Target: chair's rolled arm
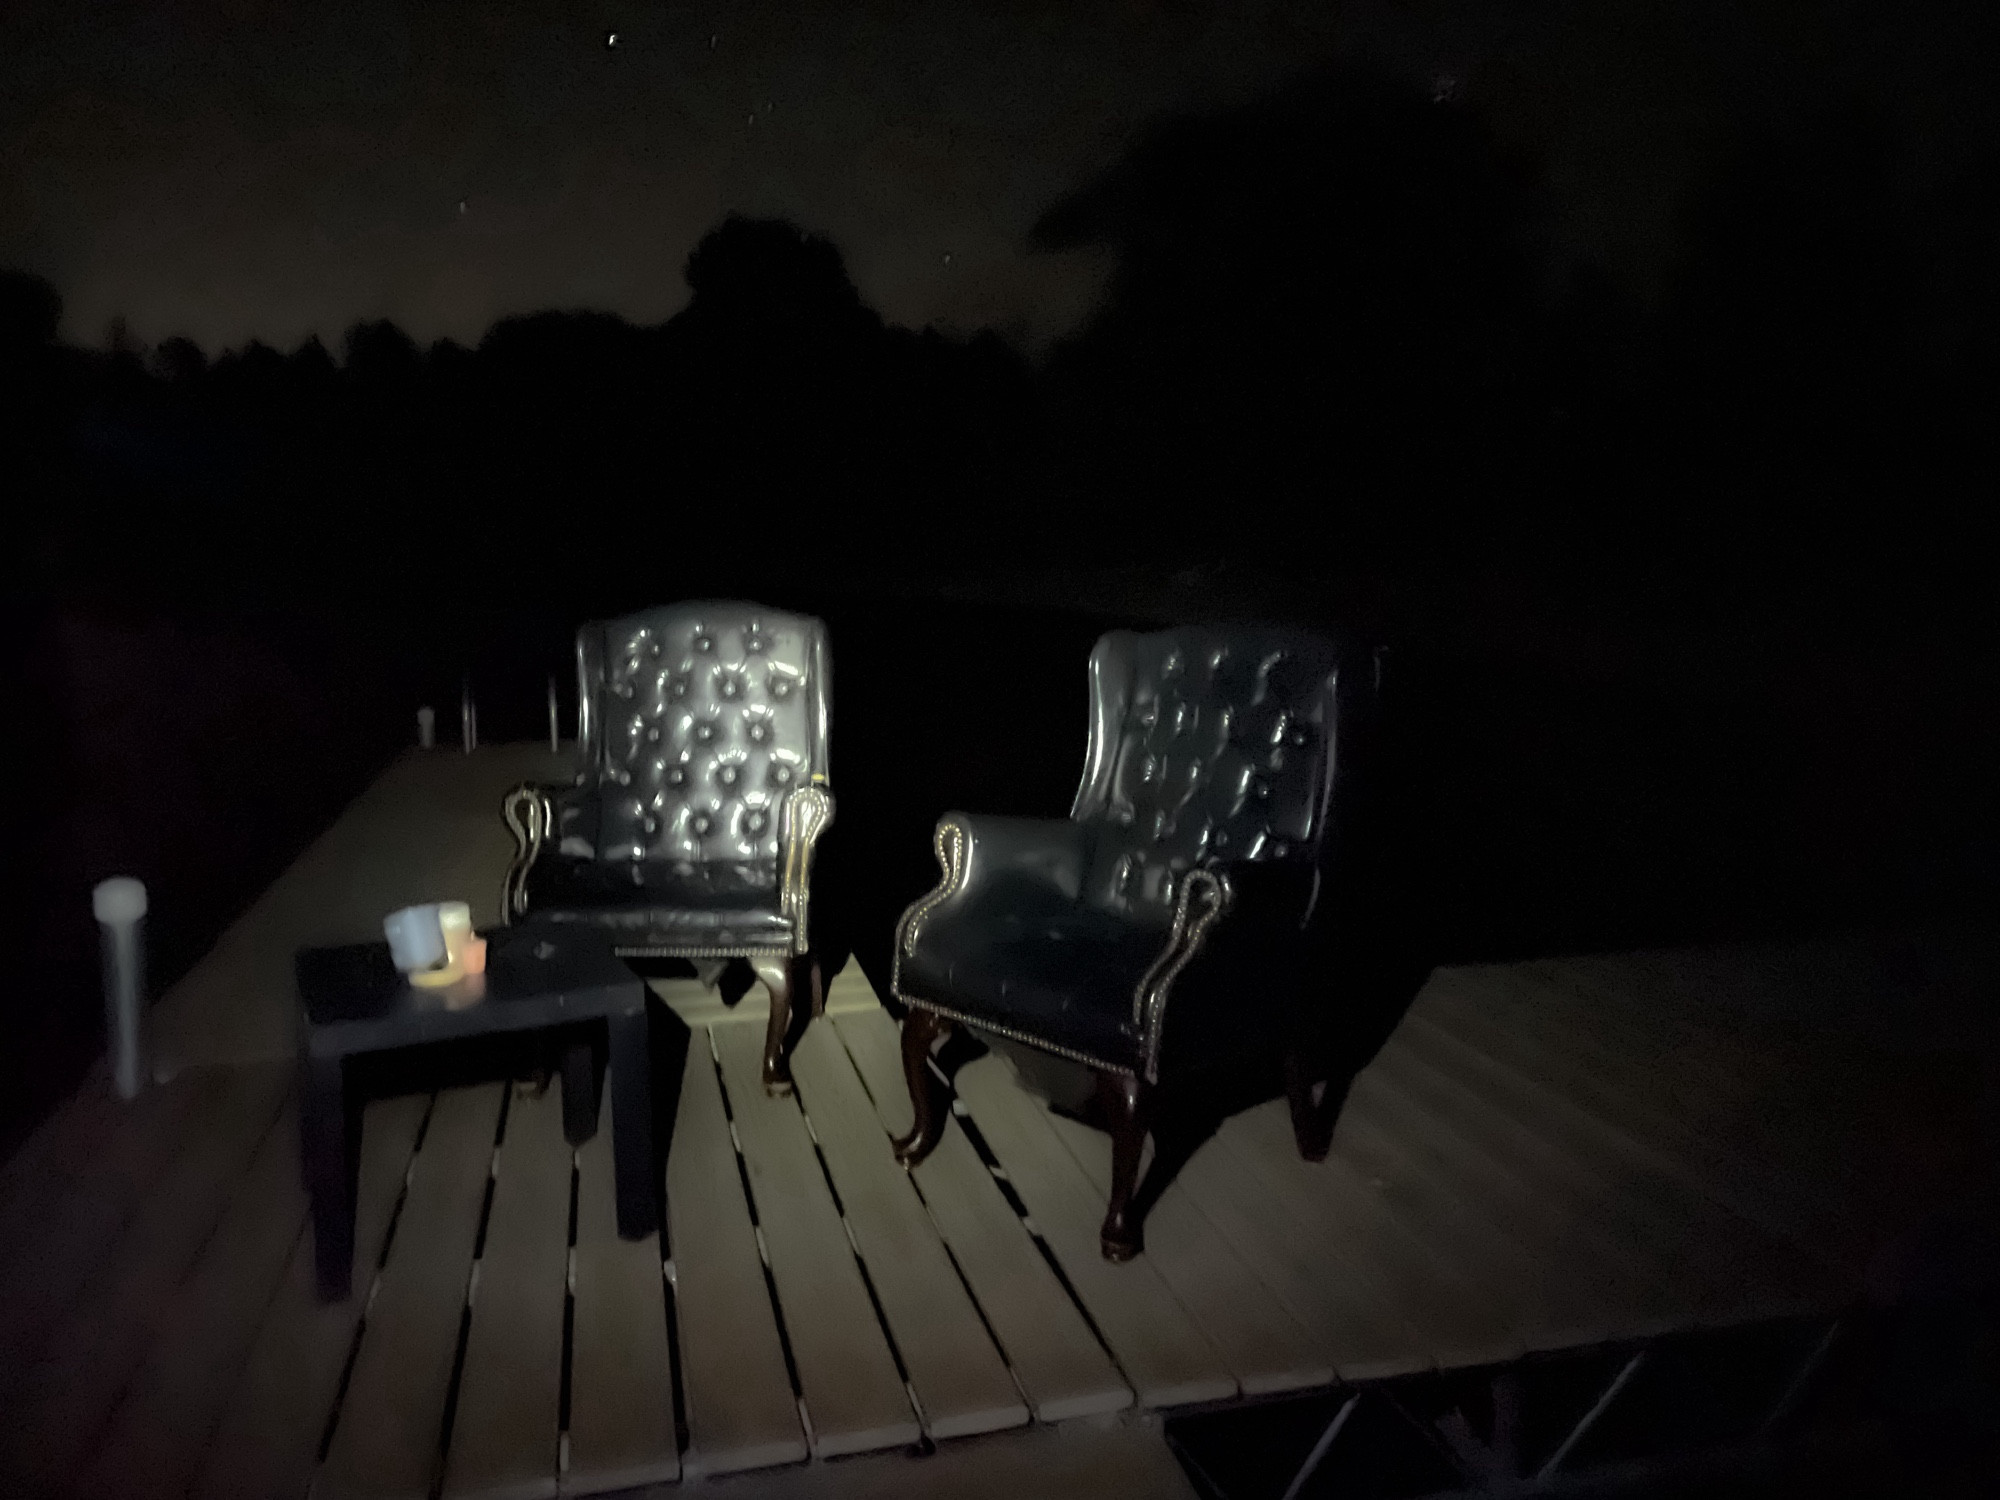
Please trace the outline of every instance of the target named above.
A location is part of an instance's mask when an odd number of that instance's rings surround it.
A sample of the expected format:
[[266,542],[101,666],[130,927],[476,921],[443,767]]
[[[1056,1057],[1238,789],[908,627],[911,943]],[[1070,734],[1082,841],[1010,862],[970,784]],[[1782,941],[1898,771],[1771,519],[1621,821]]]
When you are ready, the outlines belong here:
[[527,910],[527,877],[549,838],[553,824],[553,811],[549,788],[538,783],[524,782],[509,790],[502,799],[502,815],[516,842],[516,853],[505,874],[500,910],[502,922],[510,924]]
[[809,943],[809,908],[811,869],[817,841],[834,819],[834,798],[825,783],[817,782],[792,790],[783,804],[780,834],[780,908],[792,931],[793,953],[804,953]]
[[1173,983],[1201,949],[1211,928],[1232,906],[1235,895],[1230,874],[1226,869],[1193,867],[1179,877],[1172,922],[1165,945],[1134,991],[1133,1022],[1140,1032],[1146,1080],[1156,1083],[1166,1006]]
[[1074,899],[1080,893],[1087,854],[1085,827],[1068,819],[1037,819],[969,814],[955,811],[946,813],[936,826],[933,843],[941,874],[939,886],[906,910],[897,928],[896,955],[914,953],[925,920],[940,907],[1009,880],[1045,884]]

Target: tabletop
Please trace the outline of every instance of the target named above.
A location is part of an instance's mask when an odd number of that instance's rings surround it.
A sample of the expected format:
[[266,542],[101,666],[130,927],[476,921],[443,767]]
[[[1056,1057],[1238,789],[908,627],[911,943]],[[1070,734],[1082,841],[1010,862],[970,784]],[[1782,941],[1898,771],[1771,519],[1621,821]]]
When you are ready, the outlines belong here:
[[486,1032],[532,1028],[605,1015],[644,1004],[644,983],[613,953],[607,938],[587,928],[531,923],[481,933],[488,940],[486,971],[435,989],[414,987],[394,968],[386,941],[301,950],[295,964],[298,992],[305,1015],[308,1046],[314,1052],[348,1052]]

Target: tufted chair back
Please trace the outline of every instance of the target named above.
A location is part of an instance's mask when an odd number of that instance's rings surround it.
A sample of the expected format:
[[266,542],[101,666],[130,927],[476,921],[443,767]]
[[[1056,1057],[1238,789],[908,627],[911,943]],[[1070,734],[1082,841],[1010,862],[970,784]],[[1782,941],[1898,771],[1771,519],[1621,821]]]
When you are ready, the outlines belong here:
[[564,798],[556,831],[563,853],[627,869],[634,885],[664,886],[693,903],[726,905],[777,895],[782,816],[788,792],[828,777],[830,672],[827,633],[821,620],[740,602],[699,601],[674,604],[583,627],[578,634],[580,791],[596,795]]
[[1255,862],[1315,869],[1326,846],[1336,778],[1344,662],[1336,644],[1319,636],[1261,626],[1181,628],[1153,633],[1110,632],[1097,643],[1090,660],[1091,718],[1086,766],[1070,817],[1093,829],[1084,887],[1085,900],[1143,920],[1165,922],[1170,915],[1174,878],[1189,867]]

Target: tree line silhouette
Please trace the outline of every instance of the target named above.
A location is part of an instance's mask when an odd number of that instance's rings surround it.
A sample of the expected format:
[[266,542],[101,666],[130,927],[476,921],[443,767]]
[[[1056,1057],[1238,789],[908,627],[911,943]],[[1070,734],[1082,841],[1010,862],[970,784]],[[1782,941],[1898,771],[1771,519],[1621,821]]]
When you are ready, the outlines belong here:
[[546,312],[499,321],[476,346],[419,345],[393,323],[357,323],[337,343],[208,353],[184,337],[144,352],[119,335],[103,350],[55,345],[55,290],[17,273],[0,287],[26,551],[60,591],[204,606],[333,607],[380,591],[471,597],[517,586],[556,606],[658,592],[658,581],[817,574],[892,557],[912,572],[1070,556],[1164,562],[1221,557],[1288,575],[1461,566],[1506,557],[1582,608],[1692,608],[1714,595],[1752,612],[1805,591],[1912,583],[1961,553],[1952,523],[1991,473],[1996,304],[1983,278],[1941,318],[1926,302],[1928,259],[1942,241],[1974,262],[1997,246],[1991,190],[1969,186],[1926,220],[1903,199],[1893,121],[1858,104],[1718,137],[1687,196],[1672,282],[1651,302],[1604,270],[1554,256],[1539,168],[1501,148],[1471,100],[1439,100],[1364,71],[1317,72],[1249,106],[1167,122],[1035,226],[1036,245],[1109,245],[1117,268],[1095,316],[1038,366],[990,333],[963,338],[890,327],[861,300],[834,245],[789,223],[728,219],[688,257],[686,310],[652,328],[599,312]]

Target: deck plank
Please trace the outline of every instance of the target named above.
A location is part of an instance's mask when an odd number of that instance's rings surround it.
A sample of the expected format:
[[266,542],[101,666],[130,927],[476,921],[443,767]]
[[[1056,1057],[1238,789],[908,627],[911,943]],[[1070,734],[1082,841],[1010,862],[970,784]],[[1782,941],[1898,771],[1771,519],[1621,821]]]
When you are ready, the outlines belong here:
[[104,1438],[96,1444],[73,1488],[79,1497],[116,1495],[131,1500],[182,1496],[187,1492],[262,1319],[306,1224],[307,1202],[299,1172],[296,1100],[288,1100],[231,1200],[224,1219],[190,1275],[172,1295],[142,1369],[121,1402]]
[[414,1161],[405,1202],[380,1280],[365,1314],[360,1346],[325,1461],[314,1479],[312,1491],[317,1500],[422,1497],[430,1492],[440,1460],[439,1448],[470,1269],[490,1172],[505,1085],[494,1083],[441,1090]]
[[814,1455],[826,1457],[915,1443],[923,1435],[794,1098],[767,1096],[759,1079],[764,1040],[753,1028],[723,1027],[712,1032],[729,1098],[812,1433]]
[[370,1102],[365,1111],[358,1177],[354,1291],[340,1303],[324,1304],[317,1299],[314,1249],[309,1225],[295,1240],[282,1282],[264,1314],[248,1356],[226,1402],[191,1493],[202,1500],[255,1495],[293,1500],[305,1494],[353,1339],[431,1101],[429,1095],[409,1095]]
[[[1755,1038],[1737,1032],[1724,1004],[1762,983],[1754,970],[1711,976],[1722,991],[1697,1019],[1695,994],[1658,961],[1634,954],[1628,959],[1603,963],[1600,977],[1585,980],[1574,963],[1544,963],[1440,971],[1425,997],[1424,1014],[1439,1024],[1498,1022],[1520,1030],[1532,1056],[1566,1080],[1572,1067],[1578,1082],[1634,1091],[1634,1101],[1671,1133],[1695,1121],[1734,1130],[1763,1124],[1761,1107],[1774,1086],[1797,1076],[1799,1056],[1765,1053]],[[1735,1155],[1754,1159],[1776,1142],[1767,1141]]]
[[1392,1039],[1363,1076],[1364,1081],[1392,1089],[1412,1104],[1450,1144],[1442,1149],[1481,1161],[1486,1176],[1511,1188],[1506,1197],[1519,1200],[1567,1264],[1586,1268],[1627,1290],[1633,1315],[1642,1322],[1681,1329],[1691,1325],[1691,1312],[1672,1257],[1617,1207],[1615,1189],[1608,1196],[1602,1180],[1581,1170],[1573,1157],[1554,1148],[1506,1114],[1436,1072]]
[[661,1249],[657,1232],[639,1241],[622,1240],[617,1231],[613,1132],[603,1127],[577,1151],[577,1199],[568,1466],[560,1480],[563,1494],[589,1494],[675,1480],[681,1471],[674,1411],[674,1392]]
[[1429,1369],[1434,1361],[1417,1332],[1360,1277],[1336,1248],[1313,1243],[1278,1211],[1269,1192],[1238,1169],[1224,1148],[1213,1139],[1197,1150],[1175,1179],[1197,1208],[1306,1330],[1343,1380],[1391,1378]]
[[1714,1202],[1813,1253],[1859,1269],[1874,1247],[1855,1210],[1883,1174],[1865,1171],[1839,1108],[1814,1109],[1800,1130],[1784,1131],[1767,1124],[1780,1084],[1730,1068],[1717,1047],[1690,1041],[1633,1040],[1629,1024],[1617,1019],[1624,1002],[1589,1002],[1557,982],[1516,975],[1493,983],[1498,995],[1467,982],[1441,985],[1423,1009],[1427,1018],[1534,1079],[1546,1082],[1615,1131],[1640,1144]]
[[1333,1139],[1333,1152],[1365,1179],[1378,1184],[1386,1199],[1443,1228],[1468,1262],[1484,1269],[1507,1290],[1525,1349],[1540,1352],[1670,1331],[1679,1320],[1645,1313],[1635,1285],[1589,1246],[1581,1250],[1565,1238],[1566,1230],[1528,1191],[1519,1177],[1497,1168],[1393,1088],[1380,1071],[1369,1069],[1355,1081]]
[[1226,1153],[1232,1153],[1239,1168],[1273,1195],[1310,1243],[1340,1247],[1344,1260],[1421,1335],[1431,1360],[1443,1369],[1509,1362],[1526,1351],[1513,1322],[1489,1290],[1471,1280],[1446,1247],[1389,1210],[1378,1194],[1336,1157],[1315,1165],[1299,1158],[1285,1105],[1276,1101],[1226,1120],[1217,1136]]
[[1660,1148],[1612,1128],[1564,1095],[1417,1016],[1397,1040],[1413,1060],[1483,1100],[1544,1146],[1567,1157],[1571,1173],[1607,1201],[1607,1213],[1673,1259],[1676,1283],[1700,1322],[1729,1322],[1755,1316],[1786,1316],[1817,1303],[1842,1283],[1833,1268],[1765,1229],[1756,1219],[1735,1213],[1703,1190],[1701,1178]]
[[[1838,1221],[1885,1175],[1868,1107],[1878,1053],[1863,1031],[1848,1030],[1852,1015],[1895,1011],[1895,1002],[1873,994],[1867,979],[1830,964],[1830,955],[1809,949],[1786,962],[1753,951],[1698,950],[1528,964],[1485,975],[1510,1005],[1508,1012],[1543,1048],[1589,1060],[1592,1073],[1626,1093],[1663,1141],[1691,1135],[1681,1153],[1699,1161],[1702,1151],[1717,1152],[1732,1178],[1771,1177],[1806,1216]],[[1812,998],[1803,1004],[1790,996],[1803,988]],[[1798,1010],[1814,1018],[1802,1029]],[[1446,1004],[1471,997],[1447,994]]]
[[[1179,1183],[1170,1183],[1147,1215],[1144,1228],[1147,1256],[1221,1354],[1245,1395],[1263,1395],[1330,1384],[1334,1378],[1333,1365],[1296,1318],[1289,1313],[1202,1213]],[[1108,1135],[1047,1111],[1049,1122],[1099,1192],[1109,1195],[1112,1149]]]
[[62,1199],[74,1190],[76,1174],[86,1164],[97,1160],[117,1129],[126,1107],[115,1095],[108,1072],[101,1061],[90,1069],[75,1093],[60,1102],[33,1129],[0,1168],[0,1274],[4,1272],[21,1246],[35,1238]]
[[1028,1409],[906,1173],[898,1164],[849,1057],[829,1024],[814,1024],[801,1037],[793,1063],[801,1105],[833,1178],[844,1212],[921,1406],[925,1428],[933,1438],[957,1437],[1019,1425],[1029,1421]]
[[27,1487],[49,1487],[57,1476],[72,1476],[103,1429],[124,1390],[142,1364],[167,1306],[225,1212],[243,1171],[273,1127],[291,1078],[284,1068],[229,1070],[190,1121],[180,1149],[159,1173],[108,1260],[22,1370],[24,1378],[9,1399],[9,1434],[27,1449],[0,1453],[0,1472],[34,1477]]
[[677,1119],[666,1166],[668,1218],[682,1349],[682,1374],[689,1438],[683,1472],[694,1478],[800,1461],[809,1456],[734,1153],[713,1057],[703,1034],[697,1033],[688,1048]]
[[[1123,1410],[1134,1401],[1131,1391],[954,1119],[929,1157],[909,1174],[977,1299],[1037,1417],[1044,1423]],[[913,1115],[901,1069],[899,1036],[894,1021],[879,1006],[839,1016],[834,1027],[853,1059],[886,1136],[899,1137],[909,1129]]]
[[573,1154],[563,1132],[561,1095],[554,1089],[537,1092],[516,1086],[498,1157],[489,1221],[479,1259],[472,1314],[444,1478],[445,1497],[483,1496],[498,1500],[539,1500],[556,1494],[568,1249],[569,1207]]
[[1400,1034],[1375,1063],[1430,1111],[1454,1120],[1464,1135],[1489,1142],[1531,1182],[1545,1213],[1567,1220],[1574,1245],[1594,1244],[1644,1290],[1643,1311],[1690,1327],[1735,1320],[1742,1308],[1766,1305],[1767,1299],[1755,1289],[1752,1262],[1721,1263],[1748,1240],[1748,1226],[1704,1224],[1696,1203],[1652,1195],[1644,1163],[1622,1163],[1585,1142],[1552,1131],[1549,1121],[1493,1087],[1493,1080],[1473,1067],[1450,1069]]
[[[1858,1268],[1872,1254],[1876,1216],[1898,1225],[1897,1188],[1905,1183],[1879,1120],[1906,1111],[1895,1069],[1882,1069],[1879,1028],[1866,1019],[1913,1009],[1876,989],[1867,955],[1854,951],[1844,965],[1816,946],[1785,957],[1729,950],[1640,954],[1598,964],[1599,976],[1585,979],[1568,963],[1521,965],[1493,977],[1517,1004],[1512,1013],[1544,1052],[1586,1059],[1614,1097],[1590,1101],[1600,1115],[1642,1130],[1712,1177],[1722,1200],[1784,1209],[1817,1250],[1830,1246]],[[1908,1030],[1914,1037],[1941,1023],[1949,1007],[1932,1003]]]
[[1228,1399],[1238,1393],[1237,1379],[1158,1271],[1143,1256],[1115,1266],[1102,1257],[1099,1236],[1105,1202],[1055,1132],[1039,1106],[1019,1088],[1002,1058],[988,1055],[961,1068],[956,1080],[957,1090],[1119,1362],[1141,1403],[1154,1407]]
[[[182,1143],[191,1117],[213,1105],[227,1081],[222,1070],[206,1070],[145,1091],[128,1105],[106,1097],[105,1134],[63,1132],[42,1166],[47,1178],[38,1208],[24,1202],[12,1252],[0,1265],[0,1348],[18,1351],[37,1350],[52,1326],[67,1313],[81,1290],[112,1254],[149,1189]],[[0,1396],[20,1371],[0,1372]]]

